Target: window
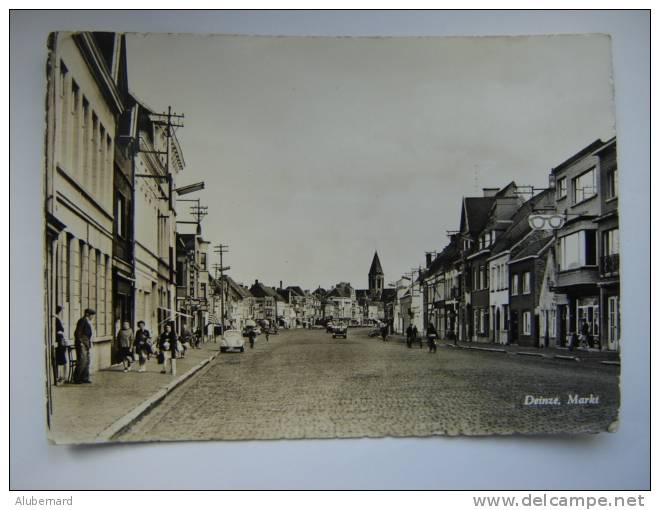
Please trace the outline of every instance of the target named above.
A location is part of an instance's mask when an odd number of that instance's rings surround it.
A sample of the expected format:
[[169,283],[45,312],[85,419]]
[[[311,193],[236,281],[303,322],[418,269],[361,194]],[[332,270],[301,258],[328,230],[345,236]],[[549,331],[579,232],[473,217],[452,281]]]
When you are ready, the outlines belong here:
[[511,295],[518,295],[519,289],[519,275],[517,274],[513,274],[512,276],[511,289]]
[[603,232],[603,255],[607,256],[619,253],[619,234],[618,229],[613,229]]
[[479,288],[482,289],[486,287],[486,283],[484,266],[480,266],[479,269]]
[[201,283],[201,298],[205,300],[207,299],[207,287],[206,283]]
[[556,335],[556,311],[557,310],[553,309],[549,311],[549,319],[548,330],[549,337],[554,338]]
[[608,341],[613,342],[619,339],[619,313],[618,296],[609,296],[608,299]]
[[529,311],[524,311],[522,316],[523,320],[522,323],[523,329],[522,333],[525,335],[530,335],[531,333],[531,312]]
[[563,177],[557,180],[556,197],[558,199],[560,199],[566,197],[567,193],[567,186],[566,177]]
[[523,273],[522,289],[522,293],[525,294],[530,294],[531,292],[531,274],[529,271]]
[[573,179],[573,203],[576,204],[588,199],[596,195],[596,178],[595,169],[593,168],[588,171]]
[[181,261],[177,261],[176,266],[176,285],[180,287],[185,285],[184,284],[184,263]]
[[201,253],[200,256],[200,264],[201,270],[206,270],[207,268],[207,254],[205,253]]
[[608,172],[607,177],[607,198],[609,199],[614,198],[618,196],[618,171],[616,167]]
[[60,63],[59,86],[59,91],[61,96],[64,97],[66,93],[66,89],[67,79],[68,70],[65,64],[60,59]]
[[116,206],[115,214],[116,230],[117,235],[123,238],[127,237],[126,236],[125,205],[125,200],[123,196],[119,193],[117,193]]
[[559,270],[568,270],[580,267],[596,264],[596,242],[595,231],[591,230],[583,230],[560,238],[559,249]]

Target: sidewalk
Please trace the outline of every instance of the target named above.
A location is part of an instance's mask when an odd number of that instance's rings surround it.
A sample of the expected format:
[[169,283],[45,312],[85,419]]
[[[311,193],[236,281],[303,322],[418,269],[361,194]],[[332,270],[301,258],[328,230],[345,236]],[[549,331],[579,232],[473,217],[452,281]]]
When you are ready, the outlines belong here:
[[[436,344],[440,347],[462,349],[514,355],[546,358],[563,359],[569,361],[585,361],[596,362],[615,365],[621,362],[619,353],[610,351],[601,351],[597,349],[584,350],[580,349],[575,349],[570,352],[567,348],[559,347],[547,347],[543,348],[535,347],[526,347],[513,344],[505,345],[490,343],[470,342],[460,341],[455,345],[453,341],[449,340],[438,340]],[[392,334],[388,336],[388,340],[406,344],[406,338],[404,335]],[[412,347],[419,349],[419,339]],[[424,339],[424,348],[427,347],[426,339]]]
[[176,359],[176,375],[160,374],[162,366],[157,363],[156,356],[152,356],[146,365],[146,372],[137,373],[137,363],[134,363],[130,372],[124,374],[122,365],[116,365],[91,374],[92,384],[65,384],[53,387],[53,412],[49,437],[54,442],[60,444],[105,442],[152,405],[161,399],[171,390],[213,359],[219,352],[219,343],[206,342],[200,349],[187,350],[185,358]]

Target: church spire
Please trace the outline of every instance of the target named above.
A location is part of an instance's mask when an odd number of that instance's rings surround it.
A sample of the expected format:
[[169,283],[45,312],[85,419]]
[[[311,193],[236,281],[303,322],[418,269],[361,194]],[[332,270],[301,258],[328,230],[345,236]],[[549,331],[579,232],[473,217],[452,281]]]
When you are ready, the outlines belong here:
[[369,271],[369,276],[376,275],[384,275],[377,251],[376,251],[374,255],[370,270]]
[[384,286],[384,274],[377,252],[375,252],[369,272],[368,276],[369,286],[369,290],[370,294],[374,297],[379,297],[382,293]]

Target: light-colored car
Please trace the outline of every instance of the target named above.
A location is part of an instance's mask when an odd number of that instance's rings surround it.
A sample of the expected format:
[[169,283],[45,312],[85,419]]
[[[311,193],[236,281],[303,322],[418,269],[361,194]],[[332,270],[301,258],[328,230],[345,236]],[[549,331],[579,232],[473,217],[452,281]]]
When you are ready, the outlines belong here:
[[239,330],[227,330],[222,337],[220,344],[220,352],[244,352],[245,348],[245,344],[243,336]]

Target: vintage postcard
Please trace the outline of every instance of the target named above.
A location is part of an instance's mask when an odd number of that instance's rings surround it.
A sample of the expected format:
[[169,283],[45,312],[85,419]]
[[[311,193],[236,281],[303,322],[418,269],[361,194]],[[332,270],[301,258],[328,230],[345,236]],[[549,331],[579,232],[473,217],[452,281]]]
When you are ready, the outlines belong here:
[[610,39],[607,35],[423,38],[270,37],[96,32],[57,32],[48,39],[44,161],[44,284],[47,424],[49,438],[57,444],[119,442],[614,432],[618,424],[621,336],[618,207],[619,191]]

